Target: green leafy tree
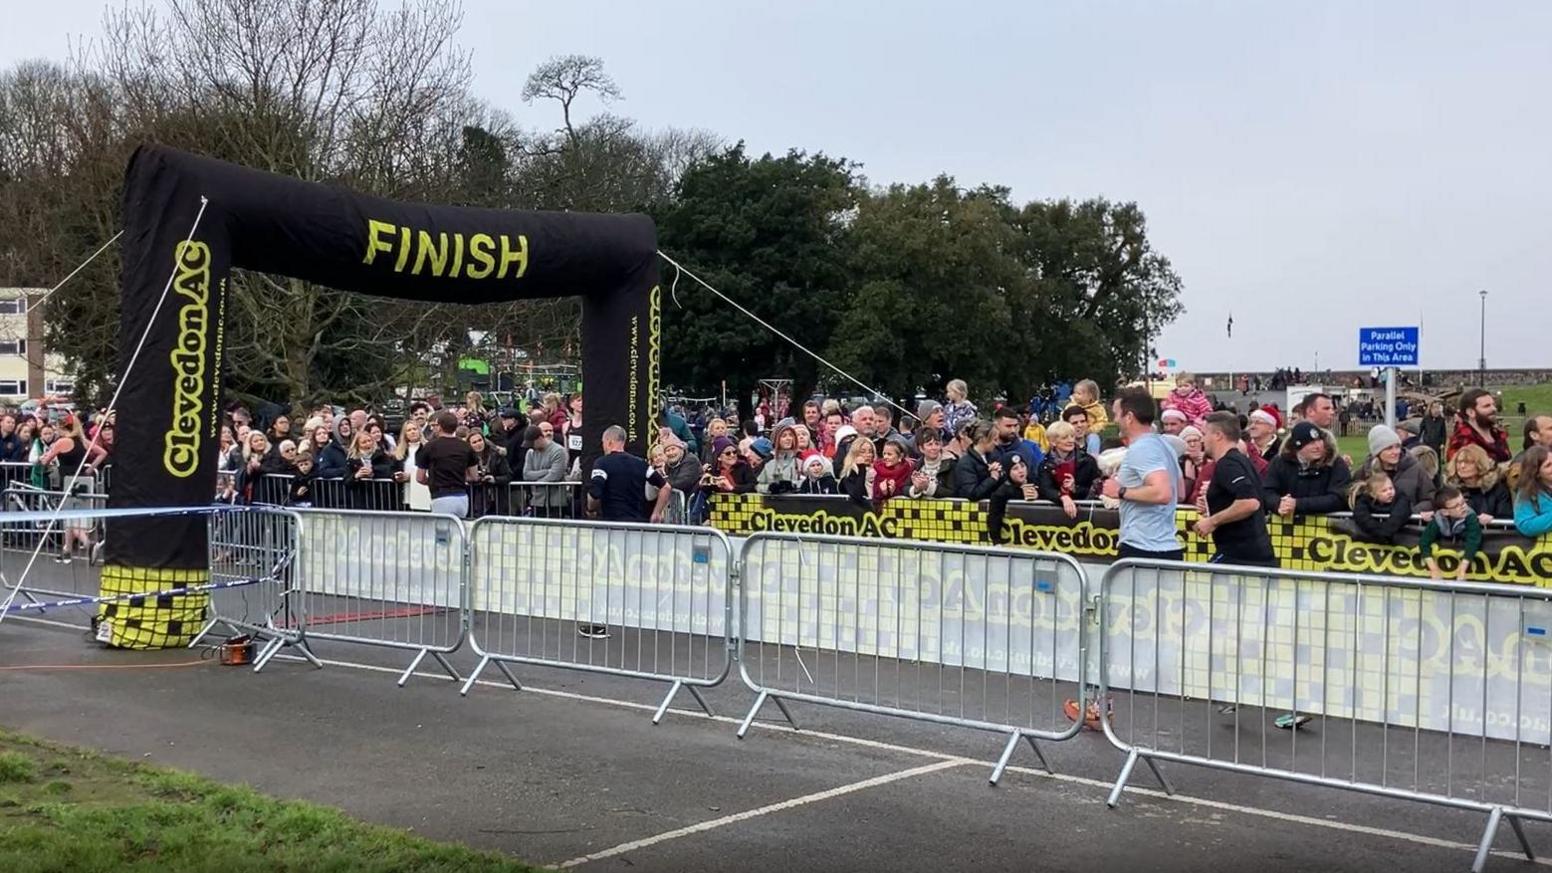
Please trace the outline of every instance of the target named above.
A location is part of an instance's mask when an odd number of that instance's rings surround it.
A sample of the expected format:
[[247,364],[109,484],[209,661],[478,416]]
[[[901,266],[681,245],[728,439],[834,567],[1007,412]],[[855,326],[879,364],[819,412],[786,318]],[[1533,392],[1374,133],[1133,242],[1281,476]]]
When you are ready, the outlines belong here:
[[[750,158],[741,143],[687,168],[676,187],[674,199],[656,215],[661,248],[716,288],[813,350],[825,349],[852,285],[849,225],[861,193],[854,165],[845,160],[796,152]],[[762,377],[792,378],[799,398],[813,388],[820,374],[816,362],[715,295],[682,278],[675,285],[671,266],[664,275],[664,385],[714,393],[725,379],[732,397],[746,398]]]
[[[1104,387],[1139,374],[1152,355],[1151,339],[1185,310],[1179,299],[1182,284],[1167,258],[1155,251],[1147,237],[1145,216],[1136,204],[1095,199],[1077,203],[1067,200],[1035,202],[1025,205],[1013,218],[1021,239],[1020,255],[1032,280],[1017,287],[1024,291],[1010,300],[1013,316],[1021,327],[1019,356],[1027,363],[1019,372],[1029,380],[1093,378]],[[1021,398],[1033,385],[1009,385]]]
[[964,378],[978,395],[1000,392],[1008,367],[1018,366],[1013,357],[1018,329],[1008,305],[1009,290],[1026,281],[1017,253],[1017,232],[1007,221],[1007,190],[991,188],[961,191],[949,177],[940,177],[927,185],[896,185],[863,197],[851,229],[859,287],[842,312],[830,345],[830,359],[869,384],[897,398],[910,398],[920,388],[937,395],[949,378]]
[[858,290],[845,309],[829,350],[832,361],[898,398],[922,390],[936,396],[950,377],[964,379],[982,405],[999,396],[1020,404],[1044,381],[1088,377],[1107,387],[1135,373],[1149,355],[1149,340],[1180,313],[1180,278],[1148,242],[1143,214],[1135,204],[1113,204],[1105,200],[1037,202],[1015,207],[1005,188],[960,189],[946,176],[929,184],[891,187],[862,197],[853,230]]

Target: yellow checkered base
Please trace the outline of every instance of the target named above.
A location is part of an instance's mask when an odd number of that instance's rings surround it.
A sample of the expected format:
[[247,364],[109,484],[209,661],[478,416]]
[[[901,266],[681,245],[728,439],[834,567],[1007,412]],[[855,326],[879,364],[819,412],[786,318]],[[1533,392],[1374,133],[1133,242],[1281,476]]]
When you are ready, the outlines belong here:
[[162,591],[209,583],[209,571],[201,569],[151,569],[107,564],[101,572],[101,596],[142,595],[99,605],[98,619],[107,627],[106,642],[113,647],[142,650],[183,647],[189,644],[202,626],[210,599],[208,593],[185,595],[157,595]]

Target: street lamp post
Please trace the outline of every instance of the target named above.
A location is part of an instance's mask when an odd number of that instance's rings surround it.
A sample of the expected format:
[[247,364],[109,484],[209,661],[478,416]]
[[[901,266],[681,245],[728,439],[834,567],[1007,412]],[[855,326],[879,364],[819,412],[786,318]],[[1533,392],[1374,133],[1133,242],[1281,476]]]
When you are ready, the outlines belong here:
[[1479,387],[1485,387],[1485,371],[1486,367],[1485,350],[1485,306],[1488,293],[1485,289],[1479,291],[1481,303],[1480,328],[1479,383]]

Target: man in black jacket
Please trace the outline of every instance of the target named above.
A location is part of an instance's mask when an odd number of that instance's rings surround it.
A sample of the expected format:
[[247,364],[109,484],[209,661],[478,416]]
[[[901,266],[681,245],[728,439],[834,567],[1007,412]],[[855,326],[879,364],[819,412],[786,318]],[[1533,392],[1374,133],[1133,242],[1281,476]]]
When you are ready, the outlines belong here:
[[1429,404],[1426,412],[1421,421],[1421,427],[1420,440],[1422,444],[1430,447],[1443,459],[1445,452],[1445,444],[1448,437],[1448,422],[1444,414],[1443,406],[1441,402],[1436,401]]
[[1351,481],[1351,472],[1346,462],[1336,454],[1337,447],[1331,434],[1306,421],[1295,425],[1277,456],[1271,460],[1263,481],[1262,498],[1267,512],[1287,518],[1344,511],[1347,507],[1346,493]]
[[514,478],[520,479],[527,449],[530,448],[525,438],[527,429],[525,417],[520,414],[518,410],[511,408],[503,408],[499,415],[499,428],[492,428],[491,440],[504,450],[509,465],[514,473]]

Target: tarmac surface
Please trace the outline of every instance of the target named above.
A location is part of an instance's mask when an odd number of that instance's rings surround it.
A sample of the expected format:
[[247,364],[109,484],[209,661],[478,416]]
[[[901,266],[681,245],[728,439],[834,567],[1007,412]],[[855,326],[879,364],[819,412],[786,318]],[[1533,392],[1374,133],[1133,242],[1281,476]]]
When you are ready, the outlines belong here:
[[[802,729],[794,731],[769,704],[744,741],[734,733],[753,699],[736,672],[705,696],[716,715],[709,718],[684,694],[657,727],[649,721],[667,687],[661,683],[547,668],[513,667],[527,690],[516,692],[498,671],[489,669],[467,697],[429,659],[403,689],[393,683],[410,660],[407,652],[317,640],[312,647],[327,663],[321,671],[285,653],[262,672],[222,666],[190,650],[138,653],[105,650],[86,640],[84,610],[60,609],[0,621],[0,726],[250,785],[273,795],[331,804],[363,819],[512,855],[536,865],[593,870],[678,871],[986,870],[1325,871],[1467,870],[1485,822],[1484,815],[1180,765],[1161,765],[1179,793],[1168,798],[1140,766],[1117,810],[1104,804],[1124,757],[1096,732],[1041,746],[1055,773],[1047,774],[1024,744],[998,786],[987,781],[1005,736],[803,704],[789,704]],[[1530,869],[1507,826],[1499,834],[1488,870]],[[34,571],[74,590],[81,568],[48,563]],[[1530,822],[1531,844],[1552,845],[1552,829]],[[476,661],[466,648],[450,658],[465,677]]]

